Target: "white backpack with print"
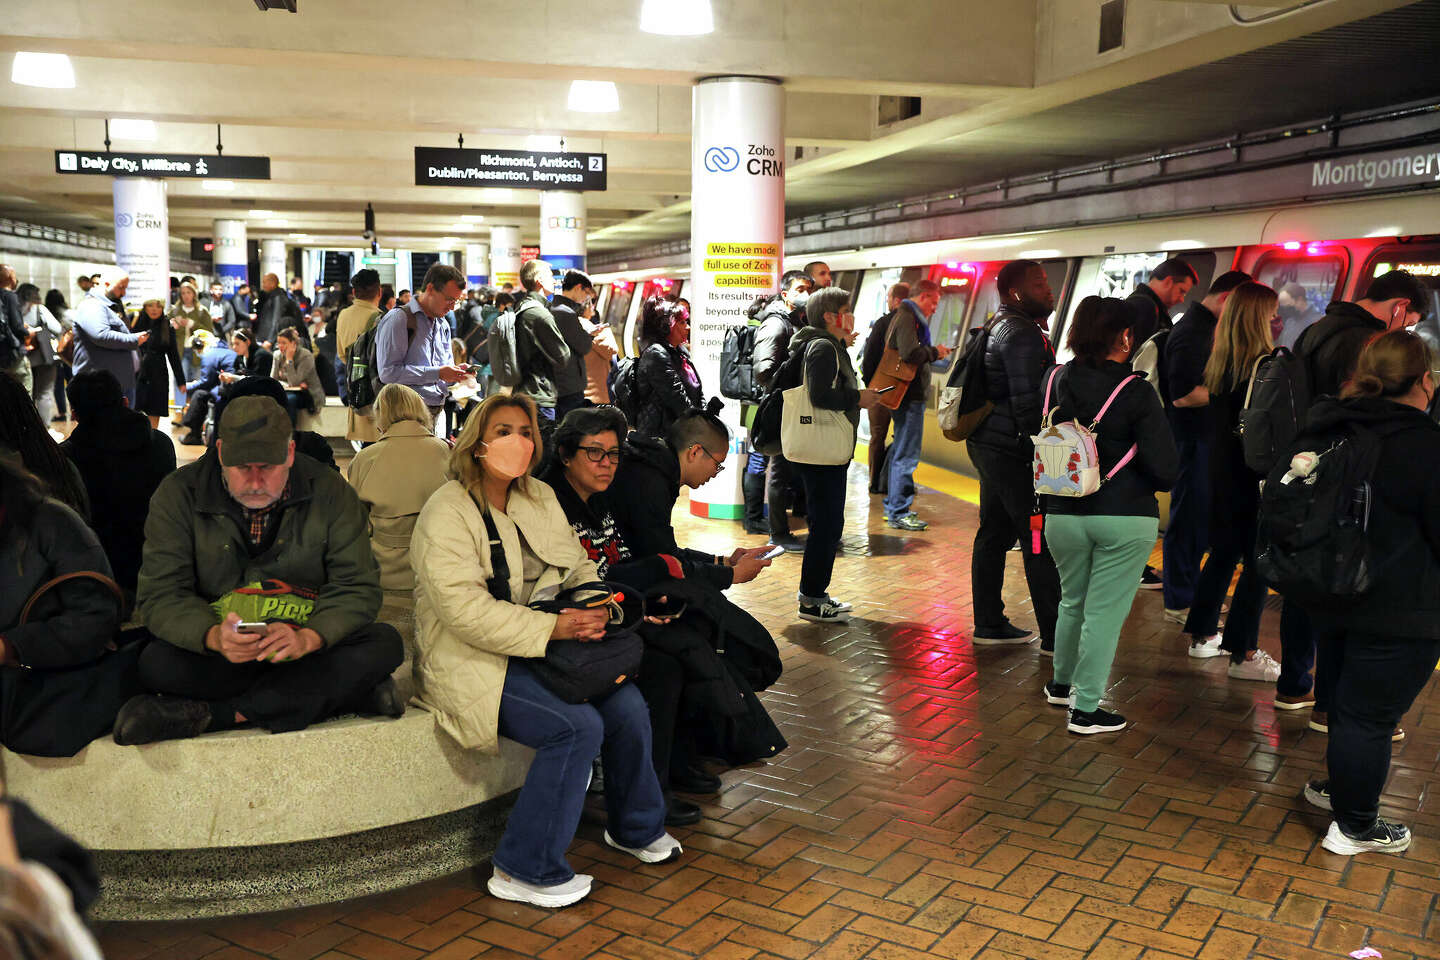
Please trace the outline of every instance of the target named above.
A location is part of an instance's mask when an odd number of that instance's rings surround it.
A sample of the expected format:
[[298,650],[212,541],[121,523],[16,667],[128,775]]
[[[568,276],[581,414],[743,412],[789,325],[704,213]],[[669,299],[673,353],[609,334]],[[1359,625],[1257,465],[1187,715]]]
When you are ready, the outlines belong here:
[[1094,493],[1130,461],[1138,451],[1135,444],[1102,478],[1100,470],[1095,431],[1099,423],[1123,388],[1130,382],[1141,378],[1131,374],[1116,386],[1088,428],[1075,420],[1054,424],[1053,419],[1058,407],[1050,405],[1052,389],[1061,367],[1057,366],[1051,370],[1045,389],[1044,400],[1045,417],[1040,434],[1031,436],[1034,447],[1034,489],[1037,494],[1071,497],[1084,497]]

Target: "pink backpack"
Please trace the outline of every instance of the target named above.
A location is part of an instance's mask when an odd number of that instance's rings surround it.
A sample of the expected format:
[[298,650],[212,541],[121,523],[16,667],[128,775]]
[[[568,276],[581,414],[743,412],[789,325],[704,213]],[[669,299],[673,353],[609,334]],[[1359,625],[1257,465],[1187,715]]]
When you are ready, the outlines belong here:
[[1053,425],[1053,418],[1059,406],[1050,407],[1052,387],[1061,368],[1057,366],[1051,372],[1047,381],[1044,397],[1045,416],[1040,434],[1031,436],[1034,447],[1034,489],[1037,494],[1072,497],[1084,497],[1094,493],[1130,461],[1138,451],[1134,444],[1102,479],[1094,431],[1120,392],[1130,382],[1141,378],[1133,374],[1127,377],[1116,386],[1088,428],[1075,420]]

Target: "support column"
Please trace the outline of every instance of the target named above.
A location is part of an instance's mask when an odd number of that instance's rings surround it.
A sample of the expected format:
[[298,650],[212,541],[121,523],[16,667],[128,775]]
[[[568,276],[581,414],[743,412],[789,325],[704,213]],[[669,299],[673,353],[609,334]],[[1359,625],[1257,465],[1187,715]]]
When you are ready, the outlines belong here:
[[286,245],[284,241],[279,239],[262,239],[260,243],[260,258],[259,262],[261,275],[272,273],[276,275],[282,288],[286,287],[288,280],[288,266]]
[[[691,275],[684,292],[691,305],[691,355],[707,395],[718,394],[720,353],[727,328],[745,323],[744,309],[756,298],[778,290],[784,231],[784,89],[777,80],[753,77],[717,77],[700,81],[693,89]],[[690,495],[691,513],[705,517],[738,520],[743,514],[741,479],[749,450],[748,433],[740,426],[740,403],[728,399],[720,415],[732,431],[726,470]]]
[[492,226],[490,231],[491,283],[498,288],[509,282],[517,292],[520,288],[519,273],[521,264],[520,235],[519,228],[515,226],[498,226]]
[[586,262],[586,202],[584,194],[576,191],[542,191],[540,197],[540,256],[560,273],[571,269],[584,271]]
[[491,269],[489,244],[483,243],[466,244],[464,255],[467,284],[472,287],[484,286],[490,284]]
[[226,296],[232,295],[239,286],[249,283],[247,234],[245,221],[218,219],[213,223],[213,261],[216,277],[223,286]]
[[128,307],[137,307],[148,299],[157,298],[169,303],[170,252],[168,226],[168,207],[165,181],[157,179],[119,177],[114,180],[113,191],[116,260],[118,268],[131,278],[125,299]]

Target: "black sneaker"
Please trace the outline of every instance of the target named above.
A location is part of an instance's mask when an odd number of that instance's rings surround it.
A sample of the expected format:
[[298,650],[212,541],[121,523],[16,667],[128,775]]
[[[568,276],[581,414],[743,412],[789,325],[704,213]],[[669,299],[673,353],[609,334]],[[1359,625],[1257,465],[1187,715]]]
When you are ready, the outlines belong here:
[[972,642],[976,645],[992,645],[1028,643],[1033,636],[1032,632],[1021,629],[1007,621],[999,626],[991,627],[976,627],[972,633]]
[[848,622],[848,613],[841,609],[840,605],[828,599],[818,604],[800,603],[798,615],[800,619],[816,623]]
[[703,812],[700,807],[692,802],[668,794],[665,798],[666,802],[665,826],[688,826],[699,822],[703,817]]
[[357,705],[357,712],[363,715],[396,718],[403,716],[405,709],[405,704],[401,697],[398,687],[392,677],[387,677],[364,696]]
[[805,542],[791,534],[781,534],[783,535],[772,534],[770,538],[770,546],[780,546],[788,553],[803,553],[805,548]]
[[1328,780],[1312,780],[1307,783],[1303,792],[1304,799],[1315,807],[1328,811],[1332,811]]
[[120,745],[138,745],[167,740],[191,738],[205,732],[211,722],[211,712],[208,704],[202,701],[143,694],[131,697],[118,712],[113,731],[113,740]]
[[689,767],[680,771],[670,770],[670,784],[673,790],[687,794],[705,796],[718,794],[723,786],[720,777],[694,767]]
[[1098,708],[1092,711],[1084,712],[1070,708],[1067,726],[1068,731],[1077,734],[1091,734],[1120,731],[1127,725],[1124,717]]
[[178,441],[183,445],[194,446],[202,446],[206,443],[201,436],[193,432],[189,432]]
[[1070,685],[1057,683],[1050,681],[1043,685],[1042,691],[1047,703],[1054,705],[1068,706],[1070,702]]
[[1332,821],[1322,843],[1323,847],[1333,853],[1347,856],[1368,852],[1399,853],[1409,848],[1411,841],[1411,834],[1407,827],[1397,822],[1378,819],[1369,829],[1359,836],[1351,836],[1343,831],[1337,823]]
[[1163,588],[1163,580],[1160,572],[1148,565],[1145,568],[1140,581],[1140,589],[1155,590]]

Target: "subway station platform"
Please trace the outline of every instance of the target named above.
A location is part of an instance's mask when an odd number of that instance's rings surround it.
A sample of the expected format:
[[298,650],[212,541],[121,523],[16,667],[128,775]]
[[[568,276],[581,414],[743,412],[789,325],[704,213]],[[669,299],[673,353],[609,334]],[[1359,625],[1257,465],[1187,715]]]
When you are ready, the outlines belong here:
[[[1324,771],[1325,737],[1306,728],[1306,715],[1275,712],[1272,685],[1227,679],[1224,659],[1190,660],[1176,626],[1162,622],[1160,593],[1140,591],[1122,637],[1109,698],[1132,724],[1119,734],[1077,738],[1039,694],[1050,667],[1035,647],[972,647],[968,549],[978,517],[973,504],[926,487],[917,506],[932,528],[921,534],[889,530],[858,466],[852,471],[846,533],[831,592],[857,608],[847,625],[810,625],[794,619],[799,557],[784,556],[758,581],[731,590],[779,638],[786,673],[763,697],[791,744],[774,762],[726,772],[722,794],[702,803],[708,818],[694,828],[672,830],[686,848],[678,863],[644,867],[602,845],[602,823],[586,819],[571,850],[571,865],[598,881],[588,900],[553,913],[495,900],[483,890],[488,866],[385,895],[326,906],[220,920],[101,924],[100,938],[108,960],[469,960],[476,957],[619,958],[1044,958],[1337,958],[1368,945],[1389,960],[1440,956],[1440,817],[1431,801],[1440,780],[1440,682],[1433,681],[1405,719],[1381,812],[1410,824],[1416,841],[1404,855],[1334,856],[1319,846],[1329,818],[1299,796],[1305,780]],[[692,518],[682,501],[674,517],[683,543],[715,551],[742,541],[738,525]],[[1020,625],[1034,626],[1016,552],[1007,572],[1007,612]],[[1278,655],[1277,614],[1266,611],[1261,646]]]

